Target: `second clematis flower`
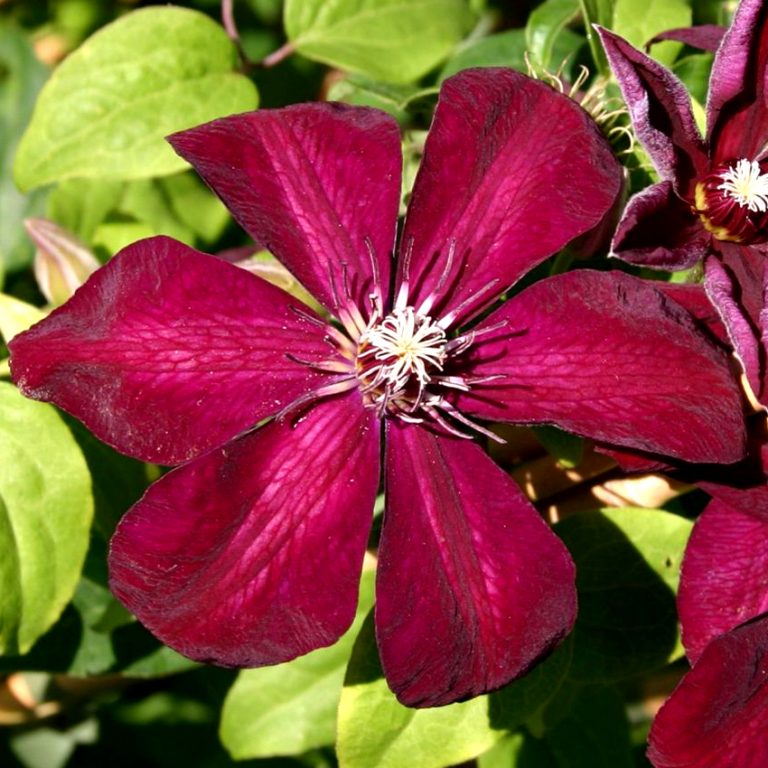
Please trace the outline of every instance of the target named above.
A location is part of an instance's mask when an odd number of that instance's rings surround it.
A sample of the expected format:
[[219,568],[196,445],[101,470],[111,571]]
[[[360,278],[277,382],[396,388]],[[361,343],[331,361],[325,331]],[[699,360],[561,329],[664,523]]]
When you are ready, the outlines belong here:
[[638,138],[648,153],[662,180],[636,194],[629,202],[614,237],[612,252],[630,263],[661,269],[681,270],[703,261],[706,289],[723,320],[752,390],[763,403],[768,395],[768,371],[764,346],[768,333],[764,295],[768,282],[768,107],[766,85],[768,70],[768,8],[764,0],[742,0],[717,50],[712,69],[706,109],[707,133],[703,140],[693,118],[690,98],[684,86],[671,72],[610,31],[598,29],[609,61],[626,101]]
[[246,231],[278,257],[329,312],[325,318],[254,275],[167,238],[152,238],[128,247],[91,278],[66,305],[11,343],[13,376],[25,395],[54,402],[83,421],[98,437],[132,456],[177,467],[156,482],[120,522],[110,548],[111,585],[115,593],[159,639],[192,658],[236,667],[279,663],[335,641],[351,623],[381,473],[387,500],[378,552],[376,630],[385,677],[401,701],[412,706],[442,705],[502,686],[525,672],[569,632],[576,612],[573,563],[567,551],[509,477],[488,458],[474,438],[492,436],[483,422],[551,423],[607,443],[694,461],[734,462],[745,450],[740,396],[723,353],[700,335],[690,316],[651,285],[625,274],[576,271],[540,281],[488,313],[504,293],[533,267],[600,222],[620,191],[621,170],[595,125],[581,107],[548,86],[506,69],[467,70],[444,83],[400,240],[399,258],[393,262],[401,184],[400,133],[395,121],[377,110],[333,104],[308,104],[229,117],[172,136],[170,141],[220,196]]

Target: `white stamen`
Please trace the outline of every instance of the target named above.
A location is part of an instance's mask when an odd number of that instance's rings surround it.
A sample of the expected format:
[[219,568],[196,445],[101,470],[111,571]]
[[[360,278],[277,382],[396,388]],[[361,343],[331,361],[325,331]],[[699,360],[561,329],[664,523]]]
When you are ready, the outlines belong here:
[[365,349],[359,354],[359,360],[372,356],[380,365],[368,368],[367,374],[376,373],[368,387],[375,388],[383,385],[393,397],[405,388],[412,377],[416,378],[421,389],[430,382],[432,373],[441,370],[445,359],[447,341],[445,331],[428,317],[417,315],[411,306],[400,309],[396,309],[377,324],[369,328],[362,336],[360,342]]
[[742,159],[737,162],[736,166],[729,169],[722,177],[723,181],[718,187],[741,206],[746,207],[751,211],[765,213],[768,209],[768,174],[762,174],[759,162]]

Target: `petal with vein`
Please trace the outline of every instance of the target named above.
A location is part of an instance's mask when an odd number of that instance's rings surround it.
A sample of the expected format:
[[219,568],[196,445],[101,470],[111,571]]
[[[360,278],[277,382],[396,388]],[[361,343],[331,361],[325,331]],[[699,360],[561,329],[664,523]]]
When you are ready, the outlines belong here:
[[377,635],[385,677],[401,702],[410,706],[440,706],[500,687],[523,674],[571,630],[576,611],[575,574],[570,555],[512,480],[471,441],[436,435],[419,426],[390,422],[387,429],[386,469],[387,503],[379,553],[376,617]]
[[725,162],[740,158],[757,159],[765,157],[768,138],[768,107],[766,100],[765,78],[768,73],[768,7],[763,0],[741,0],[714,60],[710,77],[710,88],[707,106],[707,124],[710,128],[710,141],[714,163]]
[[399,128],[393,118],[377,110],[339,104],[319,103],[292,106],[278,110],[264,110],[223,118],[169,137],[175,151],[188,160],[221,198],[245,230],[284,264],[307,290],[333,312],[337,307],[333,292],[343,293],[343,264],[348,269],[351,293],[358,307],[364,306],[373,286],[373,271],[366,241],[369,237],[386,299],[400,196],[401,157]]
[[632,264],[658,269],[679,270],[692,267],[711,253],[711,235],[705,230],[700,221],[691,211],[690,205],[676,196],[671,181],[664,181],[641,190],[630,199],[619,223],[611,245],[612,255]]
[[729,502],[714,498],[696,522],[688,544],[683,562],[678,600],[683,640],[689,659],[695,664],[708,642],[715,637],[768,610],[768,487],[763,485],[753,489],[731,492]]
[[370,526],[379,473],[379,431],[375,418],[361,406],[359,392],[318,404],[295,424],[277,421],[175,469],[155,483],[121,521],[112,540],[109,560],[112,591],[160,640],[190,658],[229,666],[246,667],[276,664],[336,641],[354,619],[360,573]]
[[677,193],[689,200],[693,192],[692,184],[696,177],[704,174],[708,168],[707,154],[693,116],[689,94],[679,79],[663,66],[636,49],[621,37],[603,28],[597,28],[611,67],[620,87],[631,116],[633,125],[640,141],[646,149],[663,180],[673,181]]
[[13,378],[26,396],[53,402],[82,421],[95,435],[124,453],[162,464],[177,464],[216,446],[273,413],[329,378],[287,358],[286,351],[315,362],[327,358],[330,352],[319,328],[289,309],[299,301],[250,273],[163,236],[133,243],[95,273],[70,301],[10,344]]
[[480,337],[467,353],[467,376],[502,376],[456,397],[457,406],[466,413],[491,420],[521,423],[550,423],[601,442],[690,461],[730,463],[744,457],[745,430],[740,391],[725,353],[699,331],[691,315],[648,282],[622,273],[577,270],[540,281],[506,303],[483,322],[478,330],[504,321],[507,325]]
[[768,763],[768,615],[719,637],[709,644],[692,670],[686,675],[657,715],[649,736],[648,756],[655,768],[764,768]]
[[[496,298],[525,273],[583,233],[598,225],[616,199],[621,187],[621,170],[605,140],[590,117],[570,99],[548,86],[508,69],[466,70],[444,82],[415,186],[402,240],[404,250],[412,243],[410,303],[417,307],[434,291],[438,291],[438,311],[445,315],[495,280],[498,284],[459,314],[467,319]],[[447,253],[454,241],[456,254],[453,272],[440,284]]]

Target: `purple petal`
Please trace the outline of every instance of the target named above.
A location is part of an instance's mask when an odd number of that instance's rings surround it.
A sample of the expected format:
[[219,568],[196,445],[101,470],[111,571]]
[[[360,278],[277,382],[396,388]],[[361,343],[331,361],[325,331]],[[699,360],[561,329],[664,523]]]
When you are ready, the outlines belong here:
[[275,664],[336,641],[354,618],[359,577],[371,522],[379,471],[379,430],[374,415],[362,408],[358,393],[317,404],[294,425],[276,421],[172,471],[157,482],[123,518],[112,540],[110,556],[111,586],[117,597],[163,642],[192,659],[239,667]]
[[[417,307],[434,293],[439,314],[446,314],[485,288],[489,289],[459,313],[459,317],[470,317],[509,287],[518,278],[579,235],[598,225],[620,192],[621,171],[609,147],[589,116],[571,100],[544,84],[507,69],[467,70],[445,81],[416,181],[402,240],[405,251],[412,245],[409,303]],[[450,274],[442,275],[452,245],[457,255]]]
[[658,269],[677,270],[691,268],[711,252],[711,235],[705,230],[697,216],[692,213],[690,205],[677,196],[670,181],[664,181],[641,190],[631,198],[619,223],[611,245],[611,254],[629,263]]
[[708,165],[706,151],[693,117],[689,95],[682,83],[668,70],[615,34],[603,28],[597,28],[612,70],[618,82],[629,110],[633,125],[639,139],[648,152],[662,179],[672,181],[677,192],[689,200],[692,193],[692,181],[707,171]]
[[366,240],[370,240],[384,296],[389,285],[389,270],[400,196],[401,155],[399,130],[394,120],[378,110],[335,104],[294,105],[281,110],[263,110],[224,118],[171,136],[169,140],[178,153],[189,161],[220,197],[246,231],[284,263],[307,290],[333,312],[338,306],[333,293],[343,293],[344,269],[349,272],[350,291],[357,306],[364,306],[373,288],[374,272]]
[[657,715],[650,733],[648,756],[655,768],[764,768],[768,763],[768,616],[718,637],[709,644],[693,670],[686,675]]
[[687,546],[682,568],[678,604],[684,643],[689,660],[695,663],[708,643],[715,637],[768,610],[768,584],[765,577],[768,572],[768,487],[764,486],[731,493],[733,504],[717,498],[713,499],[696,523]]
[[575,571],[569,554],[512,480],[471,441],[436,435],[422,428],[390,421],[387,432],[386,479],[388,496],[379,554],[376,615],[377,637],[386,678],[401,702],[410,706],[440,706],[500,687],[525,672],[569,632],[576,614]]
[[699,462],[735,462],[744,455],[745,432],[739,388],[729,368],[727,356],[698,330],[689,314],[650,283],[619,272],[606,273],[578,270],[541,281],[507,302],[477,329],[506,322],[506,326],[482,336],[468,352],[468,376],[502,376],[497,380],[474,386],[471,392],[457,396],[457,406],[467,413],[487,419],[523,423],[553,423],[569,431],[617,446]]
[[654,44],[664,41],[676,41],[704,51],[715,52],[721,43],[726,30],[723,26],[711,24],[703,24],[689,27],[676,28],[664,31],[650,39],[644,46],[647,52]]
[[757,159],[765,154],[765,145],[768,140],[768,105],[766,99],[765,79],[768,68],[768,11],[763,0],[741,0],[713,63],[707,107],[707,120],[714,164],[741,158]]
[[766,380],[765,347],[761,344],[762,328],[766,325],[764,292],[768,276],[765,269],[766,255],[754,248],[727,243],[719,243],[719,255],[705,260],[705,287],[712,303],[719,313],[726,328],[736,356],[740,362],[750,386],[758,399],[763,399],[766,391]]
[[654,286],[683,307],[697,322],[699,327],[705,329],[715,339],[728,347],[728,337],[727,332],[715,307],[709,299],[703,286],[699,284],[689,284],[669,283],[659,280]]
[[322,360],[330,355],[321,330],[289,309],[300,302],[243,270],[162,236],[131,244],[91,277],[69,302],[10,343],[12,370],[16,382],[25,396],[53,402],[82,421],[98,437],[121,451],[148,461],[174,465],[208,450],[280,409],[327,377],[286,358],[286,352],[311,360]]

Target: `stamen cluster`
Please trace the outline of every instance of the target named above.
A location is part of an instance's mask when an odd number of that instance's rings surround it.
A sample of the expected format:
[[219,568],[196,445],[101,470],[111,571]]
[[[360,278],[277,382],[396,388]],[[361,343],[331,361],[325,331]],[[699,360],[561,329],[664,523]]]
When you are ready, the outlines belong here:
[[695,204],[693,208],[707,230],[720,240],[751,244],[765,241],[768,237],[768,174],[763,172],[760,164],[755,160],[741,159],[734,163],[728,163],[718,166],[708,175],[697,183],[695,190]]
[[408,306],[403,309],[396,309],[379,322],[369,326],[360,338],[356,360],[357,374],[368,400],[383,412],[390,402],[402,404],[409,401],[412,409],[420,404],[425,388],[432,380],[435,373],[441,372],[447,355],[447,339],[445,331],[428,316],[417,315],[413,307]]

